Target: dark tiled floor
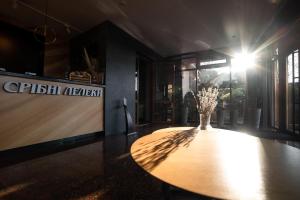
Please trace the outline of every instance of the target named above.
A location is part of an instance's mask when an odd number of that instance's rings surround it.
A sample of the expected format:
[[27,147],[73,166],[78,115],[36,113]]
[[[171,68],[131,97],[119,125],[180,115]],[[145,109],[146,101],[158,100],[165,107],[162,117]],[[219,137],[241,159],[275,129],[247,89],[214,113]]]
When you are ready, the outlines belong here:
[[[15,159],[7,157],[0,158],[0,199],[71,199],[103,199],[107,200],[116,199],[133,199],[158,200],[163,199],[161,188],[161,182],[146,173],[134,163],[130,156],[129,151],[130,145],[139,137],[152,132],[153,129],[158,129],[158,126],[141,129],[139,136],[111,136],[99,139],[91,143],[82,145],[77,147],[73,145],[72,148],[61,149],[57,147],[57,151],[50,151],[46,153],[41,153],[35,152],[35,155],[28,153],[23,154]],[[177,190],[176,199],[200,199],[200,197]],[[295,146],[300,144],[294,141]]]
[[[151,177],[135,164],[131,158],[129,152],[129,148],[132,142],[136,140],[138,136],[132,136],[128,138],[122,135],[120,136],[110,136],[92,143],[62,151],[49,153],[43,156],[38,154],[34,157],[29,155],[29,161],[24,158],[10,159],[6,157],[0,158],[0,195],[0,199],[109,199],[162,199],[161,186],[161,182]],[[149,132],[143,130],[143,135]],[[2,162],[8,162],[8,165]],[[24,156],[28,156],[25,152]]]

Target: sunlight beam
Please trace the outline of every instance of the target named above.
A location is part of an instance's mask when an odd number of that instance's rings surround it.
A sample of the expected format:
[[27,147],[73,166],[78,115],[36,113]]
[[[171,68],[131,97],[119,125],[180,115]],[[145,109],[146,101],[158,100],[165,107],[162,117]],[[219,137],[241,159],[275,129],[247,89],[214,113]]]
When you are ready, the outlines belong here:
[[256,63],[256,55],[253,53],[249,53],[246,51],[241,52],[243,53],[238,53],[234,55],[233,59],[231,60],[232,68],[231,70],[234,72],[244,71],[251,68],[255,67]]

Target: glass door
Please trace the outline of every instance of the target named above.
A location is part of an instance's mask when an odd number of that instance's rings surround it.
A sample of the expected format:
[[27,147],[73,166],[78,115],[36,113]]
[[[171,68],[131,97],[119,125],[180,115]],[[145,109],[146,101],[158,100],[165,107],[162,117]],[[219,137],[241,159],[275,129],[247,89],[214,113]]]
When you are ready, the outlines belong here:
[[240,64],[235,64],[232,60],[231,71],[231,107],[232,125],[235,126],[239,126],[244,124],[244,122],[246,111],[246,94],[247,86],[246,75],[246,71],[245,67],[238,65]]
[[[246,72],[244,67],[233,61],[229,62],[223,60],[219,60],[207,62],[200,62],[200,66],[198,72],[198,90],[209,85],[219,88],[218,103],[217,107],[211,117],[211,122],[216,124],[220,127],[236,128],[236,127],[244,124],[244,119],[246,107]],[[213,66],[209,66],[211,65],[206,63],[216,62],[220,62],[223,61],[220,65],[213,64]]]
[[197,92],[197,75],[196,62],[196,58],[185,58],[187,59],[182,59],[181,64],[181,66],[179,72],[181,76],[180,81],[181,79],[181,90],[180,97],[179,97],[182,101],[181,111],[182,115],[182,119],[181,119],[184,125],[194,125],[198,123],[198,113],[195,101],[192,93],[196,94]]
[[218,104],[211,117],[211,122],[213,126],[227,128],[231,128],[236,126],[243,125],[245,112],[246,78],[246,72],[244,67],[231,64],[230,58],[224,56],[209,60],[202,60],[195,55],[188,57],[175,59],[164,63],[162,67],[158,68],[157,75],[157,86],[156,84],[157,91],[160,91],[161,95],[157,92],[156,95],[155,105],[157,116],[153,118],[162,121],[171,122],[171,113],[173,113],[173,117],[174,123],[189,126],[195,126],[199,124],[199,116],[193,94],[197,94],[203,87],[219,87]]
[[230,112],[230,104],[231,92],[230,85],[231,87],[230,78],[230,67],[228,66],[222,66],[224,67],[204,68],[204,67],[199,69],[197,73],[198,81],[198,90],[202,90],[202,88],[213,87],[218,87],[219,89],[218,102],[219,100],[218,105],[214,112],[212,113],[211,118],[211,123],[213,124],[217,124],[222,127],[226,124],[228,125],[231,123]]
[[155,89],[154,94],[155,94],[154,99],[154,109],[152,120],[153,118],[153,122],[162,123],[175,123],[174,105],[176,102],[174,97],[175,89],[175,79],[179,77],[175,77],[175,69],[178,61],[164,61],[162,62],[157,64],[157,67],[155,71],[155,77],[156,77],[154,89]]

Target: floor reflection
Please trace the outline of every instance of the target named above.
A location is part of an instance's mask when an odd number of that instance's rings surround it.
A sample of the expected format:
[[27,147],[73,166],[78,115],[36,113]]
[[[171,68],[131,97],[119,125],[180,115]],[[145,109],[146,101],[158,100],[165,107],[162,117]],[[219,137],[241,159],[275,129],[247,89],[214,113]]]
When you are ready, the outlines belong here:
[[[132,200],[136,199],[155,200],[163,199],[161,188],[161,182],[154,178],[139,167],[132,159],[129,152],[131,144],[140,137],[150,133],[153,131],[164,127],[160,125],[147,128],[141,131],[139,135],[127,137],[123,135],[119,136],[109,136],[92,142],[87,142],[78,146],[73,145],[62,148],[58,147],[54,150],[34,151],[22,153],[0,154],[0,199],[53,199],[57,200],[62,199],[100,199],[109,200],[113,199]],[[149,144],[145,144],[145,149],[141,150],[138,154],[142,155],[142,151],[150,151],[150,156],[145,158],[144,164],[152,168],[164,159],[180,145],[188,145],[193,139],[195,133],[185,134],[174,133],[171,139],[167,137],[157,142],[156,148],[147,148]],[[200,197],[180,191],[179,198],[173,199],[201,199]]]
[[161,182],[147,174],[132,160],[129,151],[130,146],[138,137],[152,132],[152,127],[150,130],[142,132],[140,135],[128,137],[123,135],[119,136],[111,136],[102,138],[95,142],[77,147],[68,148],[43,155],[35,154],[37,155],[29,155],[28,159],[22,158],[15,155],[15,158],[7,156],[0,156],[0,199],[84,199],[157,199],[162,199],[161,186]]

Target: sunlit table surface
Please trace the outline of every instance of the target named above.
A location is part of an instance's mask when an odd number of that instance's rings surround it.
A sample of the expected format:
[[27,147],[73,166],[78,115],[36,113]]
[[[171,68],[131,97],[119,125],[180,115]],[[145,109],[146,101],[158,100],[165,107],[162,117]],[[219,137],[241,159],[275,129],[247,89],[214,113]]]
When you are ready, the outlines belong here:
[[153,176],[169,184],[185,190],[205,196],[224,199],[300,199],[300,150],[274,140],[262,139],[242,133],[238,132],[220,129],[212,129],[204,131],[191,127],[180,127],[176,128],[167,128],[156,131],[135,141],[131,148],[131,155],[136,163]]

